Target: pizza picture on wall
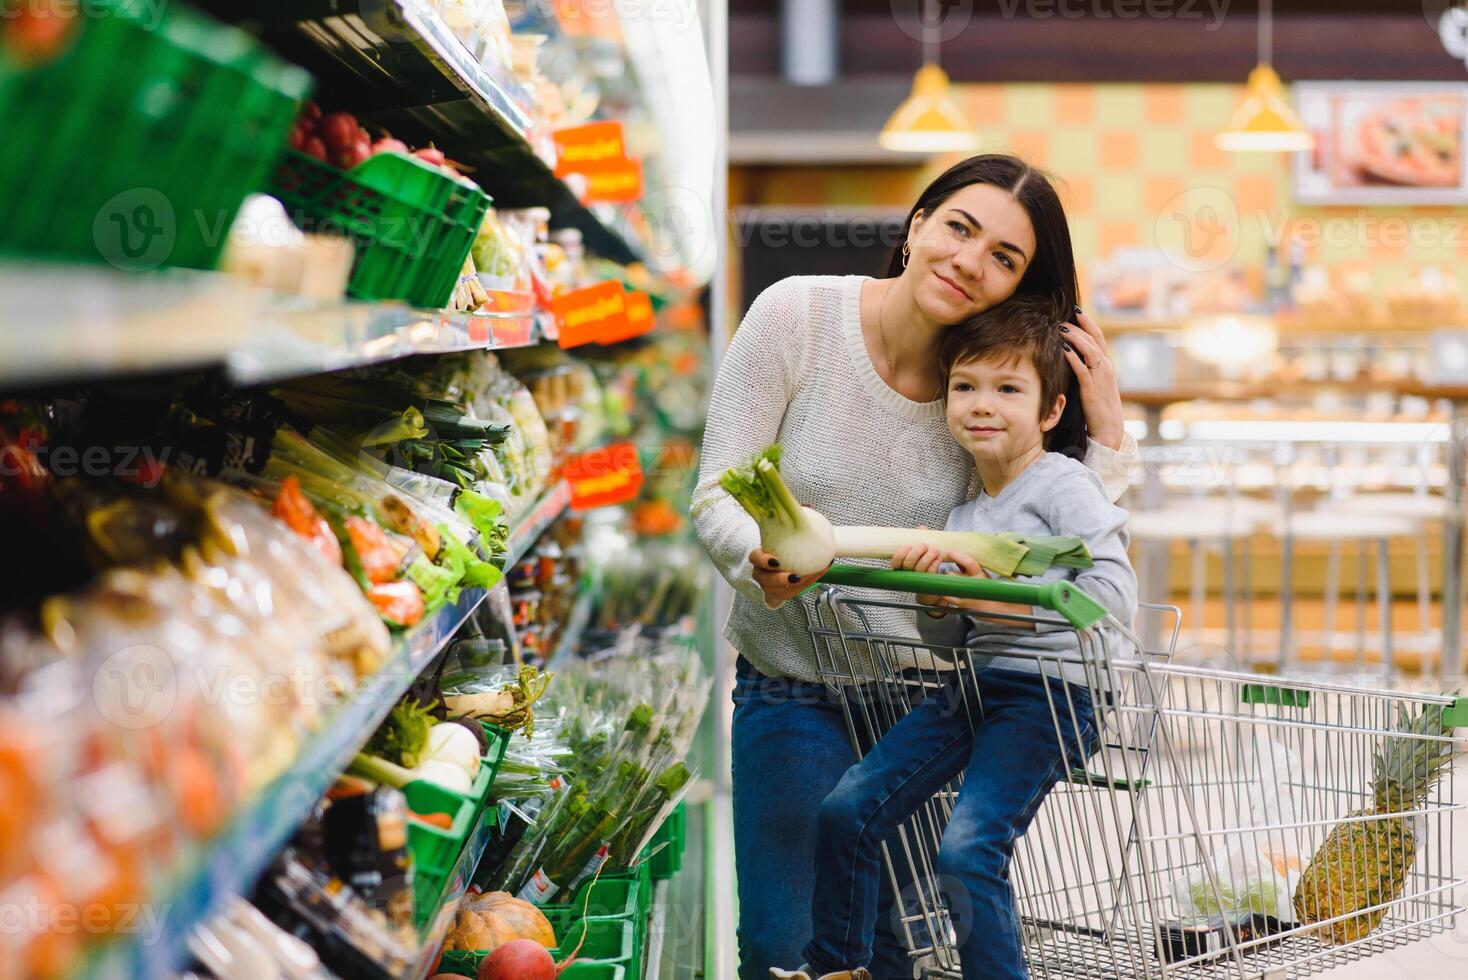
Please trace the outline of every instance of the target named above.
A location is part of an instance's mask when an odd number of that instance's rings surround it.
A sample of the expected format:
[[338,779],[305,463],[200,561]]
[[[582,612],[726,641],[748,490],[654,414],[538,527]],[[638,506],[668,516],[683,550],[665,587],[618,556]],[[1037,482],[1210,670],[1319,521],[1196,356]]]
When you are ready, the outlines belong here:
[[1295,87],[1297,107],[1302,121],[1316,136],[1316,149],[1296,155],[1296,198],[1302,203],[1335,204],[1443,204],[1468,203],[1468,181],[1465,177],[1464,132],[1468,109],[1468,85],[1407,83],[1301,83]]

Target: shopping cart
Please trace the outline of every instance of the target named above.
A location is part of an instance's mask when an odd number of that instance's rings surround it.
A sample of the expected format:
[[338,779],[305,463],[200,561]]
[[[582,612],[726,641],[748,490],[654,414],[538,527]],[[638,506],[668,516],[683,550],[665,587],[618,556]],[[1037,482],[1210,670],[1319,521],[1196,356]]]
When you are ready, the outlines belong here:
[[[1027,964],[1033,977],[1181,977],[1285,980],[1452,929],[1466,882],[1455,874],[1450,817],[1458,809],[1451,761],[1436,782],[1374,814],[1373,768],[1391,762],[1397,775],[1420,776],[1417,759],[1453,749],[1452,727],[1468,725],[1468,697],[1372,690],[1172,664],[1181,616],[1176,607],[1143,604],[1138,617],[1160,617],[1164,647],[1151,650],[1070,582],[1031,584],[836,566],[801,598],[824,682],[840,694],[858,757],[920,700],[960,672],[983,669],[967,649],[927,645],[894,624],[931,607],[914,605],[911,592],[1029,604],[1055,615],[1011,617],[1015,622],[1076,629],[1079,654],[1031,656],[1040,669],[1080,665],[1092,703],[1099,746],[1051,792],[1015,851],[1009,871]],[[958,977],[963,901],[953,901],[935,867],[938,847],[962,784],[961,777],[923,805],[884,846],[884,863],[898,901],[899,932],[923,977]],[[1052,716],[1075,710],[1074,685],[1050,687]],[[964,702],[963,711],[977,724],[983,705]],[[1307,916],[1296,914],[1297,892],[1309,896]]]

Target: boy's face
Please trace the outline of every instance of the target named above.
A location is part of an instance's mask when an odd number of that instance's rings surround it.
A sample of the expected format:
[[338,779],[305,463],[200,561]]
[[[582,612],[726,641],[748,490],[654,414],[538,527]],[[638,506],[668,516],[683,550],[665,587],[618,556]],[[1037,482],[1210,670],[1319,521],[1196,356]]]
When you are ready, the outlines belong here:
[[1058,423],[1066,399],[1061,394],[1047,413],[1041,409],[1041,382],[1029,356],[1020,356],[1001,363],[993,359],[964,362],[953,367],[948,383],[946,413],[950,430],[957,442],[979,461],[1003,462],[1018,459],[1043,443],[1043,435]]

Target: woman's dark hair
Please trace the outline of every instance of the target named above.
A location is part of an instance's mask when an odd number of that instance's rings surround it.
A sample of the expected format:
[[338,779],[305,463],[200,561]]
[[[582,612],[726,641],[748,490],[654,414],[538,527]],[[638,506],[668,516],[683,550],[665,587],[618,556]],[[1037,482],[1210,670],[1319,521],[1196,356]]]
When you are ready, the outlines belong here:
[[[1035,238],[1035,251],[1016,289],[1016,295],[1039,295],[1051,299],[1060,310],[1071,311],[1078,305],[1078,283],[1067,219],[1050,175],[1009,154],[983,154],[967,158],[946,170],[926,187],[910,211],[902,229],[904,240],[916,214],[932,215],[952,194],[972,184],[989,184],[1009,192],[1029,216]],[[1048,436],[1051,450],[1083,458],[1089,437],[1081,407],[1078,382],[1073,376],[1066,390],[1067,403],[1059,423]],[[901,275],[903,266],[900,243],[890,257],[885,277],[892,278]]]

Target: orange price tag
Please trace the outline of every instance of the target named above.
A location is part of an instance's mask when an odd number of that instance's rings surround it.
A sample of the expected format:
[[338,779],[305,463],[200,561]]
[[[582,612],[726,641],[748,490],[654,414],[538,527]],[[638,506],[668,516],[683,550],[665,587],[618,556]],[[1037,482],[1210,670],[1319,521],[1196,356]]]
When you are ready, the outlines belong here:
[[627,161],[622,123],[617,121],[603,121],[555,131],[553,136],[556,147],[557,161],[554,174],[562,178],[571,173],[589,174],[604,169],[618,170]]
[[551,299],[551,311],[556,319],[559,330],[558,344],[564,349],[590,343],[605,343],[607,337],[621,336],[627,329],[626,297],[623,284],[618,280],[608,280],[593,286],[564,293]]
[[647,293],[640,291],[633,291],[625,293],[627,328],[619,335],[607,339],[601,342],[607,344],[643,335],[654,329],[655,319],[651,299]]
[[570,457],[563,468],[563,476],[571,488],[572,497],[571,508],[580,511],[627,502],[638,497],[644,480],[636,447],[633,443],[620,443]]
[[641,160],[627,159],[610,166],[581,174],[587,185],[582,197],[582,203],[630,203],[638,201],[643,195],[643,176]]

